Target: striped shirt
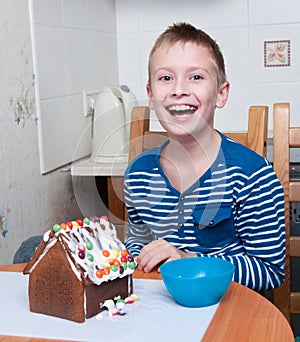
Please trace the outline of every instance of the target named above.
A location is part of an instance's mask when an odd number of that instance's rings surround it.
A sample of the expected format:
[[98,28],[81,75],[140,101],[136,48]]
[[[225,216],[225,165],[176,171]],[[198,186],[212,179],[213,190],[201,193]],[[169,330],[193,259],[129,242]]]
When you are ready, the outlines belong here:
[[125,173],[124,195],[128,214],[128,232],[125,242],[126,247],[136,257],[144,246],[155,239],[164,239],[183,251],[189,253],[195,253],[200,257],[218,257],[229,261],[235,265],[234,281],[256,290],[269,290],[277,287],[284,281],[285,241],[284,208],[283,189],[268,161],[251,150],[221,134],[222,139],[220,151],[214,163],[196,182],[185,191],[181,193],[170,184],[159,163],[159,156],[166,143],[161,146],[144,152],[129,164]]

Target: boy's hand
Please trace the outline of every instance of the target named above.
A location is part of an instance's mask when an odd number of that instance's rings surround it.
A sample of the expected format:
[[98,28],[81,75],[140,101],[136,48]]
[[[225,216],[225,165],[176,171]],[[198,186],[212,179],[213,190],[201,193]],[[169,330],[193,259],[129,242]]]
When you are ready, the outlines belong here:
[[181,251],[175,247],[170,243],[162,239],[161,240],[157,240],[150,243],[143,247],[139,255],[136,259],[138,264],[137,268],[145,272],[150,272],[156,267],[160,265],[165,262],[178,259],[190,257],[196,257],[196,254],[188,253]]

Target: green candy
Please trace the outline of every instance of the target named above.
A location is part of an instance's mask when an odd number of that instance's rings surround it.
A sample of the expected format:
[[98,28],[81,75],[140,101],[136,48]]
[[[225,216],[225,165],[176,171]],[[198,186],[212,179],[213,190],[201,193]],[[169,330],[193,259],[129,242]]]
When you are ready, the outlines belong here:
[[60,231],[61,229],[60,225],[58,224],[54,224],[52,229],[54,229],[52,230],[56,233]]
[[118,269],[119,268],[115,265],[111,265],[110,268],[113,272],[116,272]]
[[130,262],[128,265],[129,268],[133,270],[136,268],[136,262]]
[[91,241],[87,241],[86,246],[86,247],[88,250],[92,250],[93,248],[93,243]]
[[124,270],[128,269],[127,268],[127,263],[125,262],[121,262],[122,267],[123,265]]
[[95,259],[94,258],[92,254],[87,254],[87,256],[86,256],[89,261],[91,262]]
[[84,223],[88,225],[90,224],[90,220],[89,219],[85,217],[83,220]]

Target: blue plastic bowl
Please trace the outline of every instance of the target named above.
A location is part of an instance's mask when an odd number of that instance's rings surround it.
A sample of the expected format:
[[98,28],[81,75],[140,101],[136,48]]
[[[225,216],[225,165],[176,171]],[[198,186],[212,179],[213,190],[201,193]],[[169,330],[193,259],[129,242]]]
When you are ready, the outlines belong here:
[[209,306],[218,303],[228,288],[232,279],[235,268],[233,264],[220,258],[206,257],[199,257],[195,258],[185,258],[167,262],[160,266],[160,271],[164,283],[167,289],[176,302],[180,305],[193,308]]

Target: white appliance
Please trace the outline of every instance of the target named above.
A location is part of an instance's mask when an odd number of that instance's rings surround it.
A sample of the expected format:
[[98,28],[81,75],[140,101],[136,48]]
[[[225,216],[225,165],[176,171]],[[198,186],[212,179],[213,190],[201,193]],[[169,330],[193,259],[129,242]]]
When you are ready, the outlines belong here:
[[138,105],[135,95],[131,91],[127,85],[117,85],[103,88],[96,98],[94,106],[94,112],[92,132],[92,152],[91,159],[93,162],[104,163],[126,163],[128,160],[128,151],[130,127],[131,113],[133,107]]

